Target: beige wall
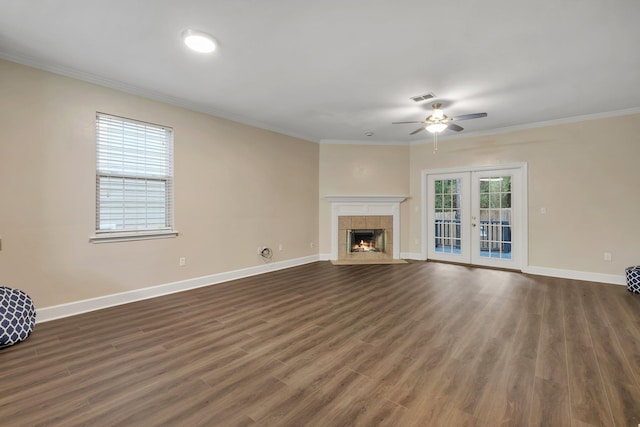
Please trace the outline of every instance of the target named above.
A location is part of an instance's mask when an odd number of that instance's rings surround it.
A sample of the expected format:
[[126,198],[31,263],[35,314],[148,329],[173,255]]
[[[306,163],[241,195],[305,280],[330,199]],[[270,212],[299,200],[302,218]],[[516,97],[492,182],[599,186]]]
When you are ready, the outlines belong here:
[[[320,203],[319,230],[320,254],[329,255],[331,251],[331,205],[323,198],[327,196],[358,195],[409,195],[409,157],[410,151],[409,146],[375,145],[320,144]],[[401,225],[401,247],[404,248],[404,241],[409,237],[409,222],[408,201],[401,203],[400,221]]]
[[[317,254],[318,232],[318,180],[319,148],[316,144],[71,79],[0,60],[0,235],[3,241],[0,256],[0,283],[22,289],[33,297],[39,308],[264,264],[256,252],[258,245],[274,248],[274,261],[288,260]],[[175,132],[175,223],[180,235],[171,239],[95,244],[89,243],[95,224],[95,111],[123,116],[173,127]],[[187,266],[178,267],[178,258],[187,257]]]
[[[413,207],[421,207],[421,170],[426,169],[495,165],[522,162],[528,163],[529,265],[535,267],[623,275],[625,267],[640,264],[640,115],[627,115],[526,130],[483,137],[453,139],[439,142],[439,151],[433,155],[431,143],[411,146],[411,235],[409,248],[403,245],[403,251],[420,252],[420,246],[414,242],[421,237],[421,215]],[[604,262],[603,255],[605,251],[612,252],[612,262]],[[546,216],[539,213],[542,207],[547,208]]]
[[[401,227],[401,252],[421,254],[422,222],[422,203],[421,173],[426,169],[461,168],[527,162],[528,168],[529,259],[522,262],[525,266],[622,276],[626,267],[640,264],[640,124],[640,115],[628,115],[531,129],[483,137],[459,138],[440,141],[438,153],[433,154],[431,141],[409,147],[392,146],[338,145],[323,144],[320,148],[320,253],[330,253],[330,204],[321,198],[328,195],[367,195],[410,194],[410,199],[402,204]],[[612,262],[604,262],[604,251],[612,253]],[[548,213],[542,215],[539,209],[544,207]]]
[[[28,291],[39,308],[264,264],[255,251],[259,245],[275,248],[275,262],[330,252],[330,206],[323,198],[330,195],[410,195],[401,206],[401,252],[420,253],[422,195],[421,170],[527,162],[529,170],[529,266],[622,275],[626,266],[640,264],[640,164],[640,115],[623,116],[479,137],[441,141],[439,152],[433,155],[430,143],[411,146],[320,145],[71,79],[0,60],[0,237],[0,283]],[[96,244],[88,243],[95,226],[95,111],[113,114],[174,127],[175,135],[176,226],[181,236],[172,239]],[[612,252],[613,262],[603,262],[603,251]],[[187,267],[178,267],[178,257],[187,257]],[[541,206],[547,209],[547,215],[540,215]]]

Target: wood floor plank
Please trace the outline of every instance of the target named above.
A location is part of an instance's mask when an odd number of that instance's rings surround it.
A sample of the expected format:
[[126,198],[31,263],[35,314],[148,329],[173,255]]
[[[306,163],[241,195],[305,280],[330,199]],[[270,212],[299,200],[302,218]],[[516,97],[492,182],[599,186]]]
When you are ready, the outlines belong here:
[[262,405],[256,405],[246,411],[250,418],[255,421],[257,426],[279,426],[294,425],[286,421],[294,411],[299,410],[302,406],[311,407],[315,401],[319,399],[316,395],[319,391],[315,390],[303,389],[293,387],[289,387],[286,393],[281,393],[272,395],[263,400]]
[[[354,395],[361,386],[363,382],[368,381],[365,377],[349,369],[343,369],[335,373],[331,379],[318,390],[310,394],[303,394],[297,405],[291,407],[291,411],[280,420],[278,424],[283,425],[333,425],[327,421],[335,419],[330,412],[340,401]],[[268,425],[268,418],[256,420],[262,424]]]
[[475,368],[477,372],[472,373],[470,385],[464,394],[457,394],[464,397],[458,409],[475,417],[491,425],[526,425],[532,400],[530,395],[533,390],[533,381],[535,365],[535,361],[515,354],[513,346],[494,340],[493,345],[498,345],[495,351],[495,363],[481,365]]
[[309,426],[579,426],[639,425],[640,377],[640,300],[623,287],[433,262],[413,262],[401,265],[334,266],[328,262],[318,262],[40,324],[28,340],[0,351],[0,424],[9,419],[12,425],[66,426],[70,425]]
[[[140,361],[159,360],[160,347],[152,347],[142,351],[116,358],[100,365],[99,372],[93,369],[71,375],[57,377],[45,383],[37,383],[38,371],[27,371],[21,380],[30,386],[10,395],[3,395],[0,401],[0,419],[5,416],[9,418],[18,417],[20,413],[27,413],[39,405],[46,405],[48,401],[60,402],[77,399],[86,399],[88,393],[100,393],[105,389],[110,388],[124,379],[129,378]],[[11,385],[8,381],[2,384]]]
[[[501,413],[499,425],[525,425],[529,422],[531,407],[532,407],[535,375],[535,360],[517,355],[504,370],[506,376],[504,398],[504,406],[501,411],[496,412],[496,415]],[[500,396],[501,392],[496,395]]]
[[585,285],[572,280],[573,286],[562,286],[563,295],[562,296],[564,304],[564,319],[566,340],[582,346],[591,347],[592,343],[588,325],[582,307],[581,300]]
[[564,321],[564,307],[558,287],[558,284],[552,284],[549,288],[543,306],[539,344],[536,367],[536,376],[542,379],[548,380],[555,384],[566,385],[568,381],[566,340]]
[[625,359],[629,365],[636,382],[636,386],[640,386],[640,328],[637,330],[626,323],[624,319],[620,319],[612,329],[613,334],[615,335],[624,355]]
[[627,361],[621,348],[615,338],[615,334],[611,328],[594,324],[590,329],[594,345],[594,350],[602,377],[607,378],[609,382],[616,384],[624,384],[632,386],[636,386],[636,382],[634,373]]
[[[610,334],[602,340],[597,340],[599,352],[604,353],[610,348],[614,349],[617,361],[606,365],[605,368],[615,369],[617,365],[624,374],[626,381],[633,380],[636,387],[640,387],[640,320],[637,316],[637,312],[633,312],[633,302],[639,298],[631,294],[616,294],[605,292],[598,293],[594,290],[591,297],[593,305],[597,311],[594,323],[601,319],[609,326],[605,331]],[[602,328],[596,329],[596,333],[602,332]]]
[[[372,387],[372,380],[356,372],[347,369],[343,369],[337,373],[335,377],[318,391],[317,395],[322,396],[332,401],[331,405],[324,405],[316,411],[310,416],[306,414],[302,413],[302,417],[295,421],[296,424],[301,425],[305,422],[314,425],[336,426],[341,425],[347,426],[356,424],[356,420],[360,419],[370,410],[380,403],[376,398],[363,398]],[[340,398],[335,398],[336,393]]]
[[567,351],[569,362],[569,388],[572,418],[588,424],[608,426],[613,424],[609,402],[599,370],[596,357],[593,348],[568,341],[567,346]]
[[549,379],[536,377],[535,381],[531,414],[529,425],[531,427],[545,427],[549,426],[560,427],[571,427],[571,417],[568,385],[565,383],[557,383]]
[[418,404],[423,394],[427,391],[437,394],[443,392],[445,384],[449,377],[441,374],[447,371],[443,368],[450,361],[460,362],[450,357],[450,344],[441,344],[441,345],[428,348],[421,356],[404,371],[395,383],[389,384],[387,391],[386,397],[390,400],[406,408],[412,407]]
[[613,382],[608,379],[605,382],[605,388],[611,405],[614,422],[616,426],[635,426],[640,425],[640,388],[634,385],[623,383]]

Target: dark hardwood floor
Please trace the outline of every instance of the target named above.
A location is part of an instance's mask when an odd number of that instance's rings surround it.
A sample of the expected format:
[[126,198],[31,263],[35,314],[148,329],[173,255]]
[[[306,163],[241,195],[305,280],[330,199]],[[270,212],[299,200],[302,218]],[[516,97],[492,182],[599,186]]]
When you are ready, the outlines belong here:
[[308,265],[40,324],[27,341],[0,351],[0,425],[199,426],[377,426],[637,426],[640,422],[640,298],[620,286],[525,275],[518,273],[438,263],[338,266],[320,262]]

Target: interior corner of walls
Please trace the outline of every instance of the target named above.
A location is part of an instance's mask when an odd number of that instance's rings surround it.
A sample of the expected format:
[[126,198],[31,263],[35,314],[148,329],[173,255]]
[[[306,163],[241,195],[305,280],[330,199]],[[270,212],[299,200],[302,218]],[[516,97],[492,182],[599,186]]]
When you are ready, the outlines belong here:
[[419,261],[426,261],[426,256],[420,253],[404,252],[402,252],[399,256],[403,259],[407,259]]

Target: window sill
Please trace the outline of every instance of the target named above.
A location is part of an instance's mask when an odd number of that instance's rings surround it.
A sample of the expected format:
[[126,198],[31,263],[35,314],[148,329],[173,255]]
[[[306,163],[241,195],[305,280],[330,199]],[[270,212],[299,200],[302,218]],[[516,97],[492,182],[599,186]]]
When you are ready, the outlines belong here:
[[147,232],[117,232],[99,233],[90,237],[89,240],[92,243],[105,243],[130,241],[174,238],[178,236],[178,231],[149,231]]

